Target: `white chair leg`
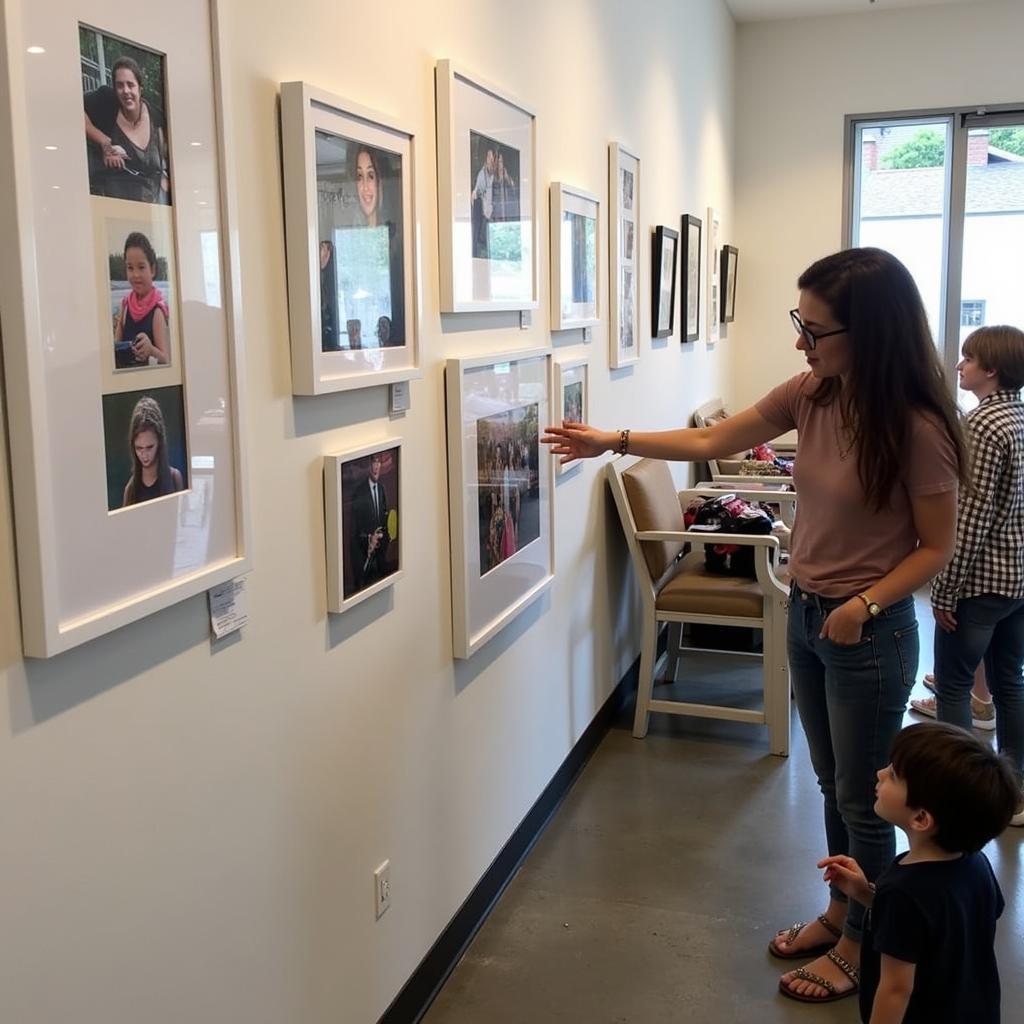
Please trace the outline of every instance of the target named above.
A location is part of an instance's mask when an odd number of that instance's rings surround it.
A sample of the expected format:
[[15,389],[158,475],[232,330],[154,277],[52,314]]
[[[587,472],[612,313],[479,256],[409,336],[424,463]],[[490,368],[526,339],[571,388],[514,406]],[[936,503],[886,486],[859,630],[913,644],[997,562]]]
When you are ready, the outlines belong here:
[[638,688],[634,721],[633,736],[642,739],[648,731],[649,717],[649,706],[652,696],[657,637],[657,623],[653,615],[646,615],[642,631],[642,641]]
[[682,641],[682,634],[683,624],[679,622],[670,622],[668,625],[666,659],[666,670],[665,677],[668,682],[675,682],[677,673],[680,655],[680,648]]

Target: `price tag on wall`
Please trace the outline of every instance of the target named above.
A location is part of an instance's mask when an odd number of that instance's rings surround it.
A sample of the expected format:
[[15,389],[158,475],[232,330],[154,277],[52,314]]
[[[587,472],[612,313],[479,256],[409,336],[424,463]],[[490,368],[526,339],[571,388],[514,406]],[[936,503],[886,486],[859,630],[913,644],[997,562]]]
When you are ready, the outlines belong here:
[[240,577],[208,590],[208,596],[210,612],[211,630],[215,638],[219,639],[242,628],[248,621],[248,606],[246,588],[246,577]]

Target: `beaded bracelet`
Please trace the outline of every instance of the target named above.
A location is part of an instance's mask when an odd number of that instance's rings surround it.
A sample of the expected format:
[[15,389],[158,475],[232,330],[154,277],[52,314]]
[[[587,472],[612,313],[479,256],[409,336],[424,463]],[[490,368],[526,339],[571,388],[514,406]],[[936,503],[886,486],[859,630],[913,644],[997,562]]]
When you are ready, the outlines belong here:
[[630,430],[628,429],[622,429],[619,433],[619,445],[618,452],[620,455],[624,455],[628,453],[628,449]]

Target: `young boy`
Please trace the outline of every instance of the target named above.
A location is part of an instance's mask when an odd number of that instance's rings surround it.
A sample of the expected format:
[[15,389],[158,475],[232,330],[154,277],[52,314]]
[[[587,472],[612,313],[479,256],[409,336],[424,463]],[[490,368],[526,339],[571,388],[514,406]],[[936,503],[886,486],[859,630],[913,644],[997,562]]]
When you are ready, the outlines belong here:
[[[958,367],[960,388],[973,393],[980,401],[966,421],[971,458],[971,481],[960,495],[955,555],[932,582],[931,599],[935,621],[935,667],[938,719],[969,729],[972,723],[971,687],[977,667],[984,657],[986,679],[994,701],[998,749],[1009,757],[1020,779],[1024,769],[1024,457],[1024,408],[1019,391],[1024,384],[1024,332],[1009,326],[991,326],[973,331],[964,342]],[[1017,815],[1013,824],[1024,825],[1024,813]],[[929,709],[916,702],[915,708],[929,714]]]
[[826,881],[869,907],[865,925],[860,972],[861,1019],[872,1024],[963,1024],[998,1024],[1000,1017],[1000,987],[994,951],[995,926],[1005,903],[982,846],[1005,829],[1016,808],[1019,792],[1016,775],[1007,761],[965,730],[944,723],[930,722],[904,728],[894,740],[891,764],[877,773],[875,813],[906,832],[910,850],[896,858],[872,887],[854,859],[839,855],[822,860]]

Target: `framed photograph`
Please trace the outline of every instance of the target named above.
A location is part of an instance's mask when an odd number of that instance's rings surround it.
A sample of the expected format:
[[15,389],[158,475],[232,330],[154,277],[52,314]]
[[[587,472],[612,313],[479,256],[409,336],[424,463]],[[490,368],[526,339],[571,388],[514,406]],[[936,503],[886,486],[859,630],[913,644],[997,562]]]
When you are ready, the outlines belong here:
[[652,336],[659,338],[670,336],[674,332],[675,288],[679,233],[669,228],[660,225],[655,228],[652,256]]
[[232,163],[224,141],[231,131],[222,82],[217,0],[185,0],[163,18],[107,0],[89,0],[75,7],[13,0],[4,6],[0,73],[7,84],[0,107],[0,231],[10,244],[0,295],[24,654],[48,658],[243,574],[250,569],[244,419],[241,401],[240,297]]
[[446,370],[449,492],[452,567],[453,647],[455,658],[469,658],[549,587],[554,573],[553,536],[553,462],[538,442],[553,413],[550,349],[536,349],[470,359],[448,359]]
[[419,359],[414,160],[415,140],[411,133],[383,116],[302,82],[281,84],[281,123],[293,394],[318,394],[404,381],[419,375]]
[[[561,422],[589,423],[589,360],[585,358],[556,364],[555,369],[556,395],[559,401],[559,415]],[[556,475],[564,475],[583,465],[579,460],[564,466],[556,459],[551,459],[555,464]]]
[[720,315],[723,323],[733,322],[735,318],[736,281],[738,262],[738,249],[730,245],[723,245],[721,252],[721,266],[720,270],[722,299]]
[[706,262],[707,272],[706,304],[707,326],[707,340],[709,344],[717,342],[720,338],[721,310],[720,274],[721,245],[720,238],[720,220],[718,212],[713,207],[708,207],[706,223],[707,227],[707,258]]
[[435,68],[441,312],[536,309],[539,295],[536,146],[537,130],[535,114],[515,99],[448,60],[441,60]]
[[89,187],[90,194],[136,202],[169,205],[171,201],[171,179],[166,112],[166,53],[83,23],[78,28]]
[[107,339],[103,361],[103,393],[140,389],[144,378],[146,387],[181,385],[180,315],[172,206],[132,204],[95,198],[91,202],[93,209],[97,294],[108,296],[108,301],[100,306],[99,336]]
[[553,182],[550,188],[551,286],[551,313],[553,330],[583,328],[597,324],[600,320],[598,276],[599,220],[600,205],[596,196],[560,182]]
[[328,597],[328,611],[339,613],[394,584],[402,575],[401,438],[395,438],[374,445],[326,456],[324,460],[324,480]]
[[619,368],[636,362],[639,354],[639,309],[636,299],[638,286],[637,275],[640,262],[637,247],[640,239],[638,213],[639,208],[640,158],[620,143],[612,142],[609,147],[609,205],[610,329],[610,367]]
[[684,324],[684,341],[697,341],[700,334],[700,272],[702,229],[702,221],[691,215],[684,215],[682,219],[681,232],[682,245],[681,268],[681,313]]

